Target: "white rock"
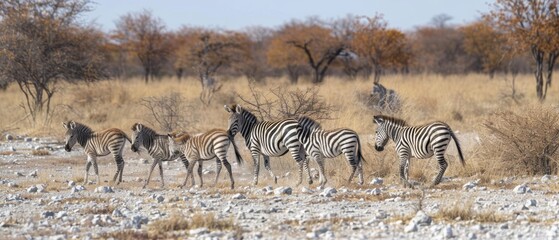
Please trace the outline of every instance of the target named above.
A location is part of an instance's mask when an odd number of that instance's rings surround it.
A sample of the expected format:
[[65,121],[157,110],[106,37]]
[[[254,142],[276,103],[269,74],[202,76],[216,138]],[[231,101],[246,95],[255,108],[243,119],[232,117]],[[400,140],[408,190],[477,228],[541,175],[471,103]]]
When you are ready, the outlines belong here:
[[528,187],[524,184],[522,184],[517,186],[512,190],[516,193],[519,194],[523,194],[527,192],[528,191]]
[[37,186],[36,184],[37,190],[37,192],[43,193],[46,192],[46,185],[42,184],[38,184]]
[[68,183],[68,187],[70,188],[74,186],[75,186],[76,183],[74,181],[70,180]]
[[141,225],[147,224],[149,221],[150,220],[146,217],[141,215],[134,215],[136,216],[132,217],[132,224],[136,229],[140,229],[141,227]]
[[75,193],[80,192],[86,189],[85,188],[85,187],[81,185],[75,185],[77,186],[73,186],[71,190],[72,193]]
[[246,199],[246,196],[242,195],[244,194],[239,193],[234,195],[233,194],[232,199],[236,199],[238,200],[242,199]]
[[67,216],[67,212],[65,211],[61,211],[56,214],[56,218],[59,219]]
[[467,239],[471,240],[475,240],[477,239],[477,235],[475,233],[471,232],[467,234]]
[[408,233],[409,232],[416,232],[418,229],[416,224],[412,222],[410,222],[404,229],[404,231]]
[[20,172],[15,172],[14,174],[18,177],[24,176],[24,174]]
[[38,175],[38,170],[37,169],[28,174],[28,177],[36,178]]
[[383,178],[377,178],[379,177],[375,178],[369,183],[372,185],[382,185],[383,183]]
[[337,191],[336,189],[331,187],[328,187],[324,189],[320,194],[320,196],[326,197],[330,197],[334,194],[338,192]]
[[113,189],[111,188],[113,187],[107,186],[101,186],[97,187],[94,191],[94,192],[99,193],[114,193]]
[[208,228],[202,227],[204,228],[199,228],[190,230],[189,233],[190,235],[197,236],[209,233],[209,232]]
[[430,225],[432,221],[432,218],[424,212],[420,210],[420,211],[417,212],[414,218],[412,218],[411,222],[421,226],[426,225]]
[[12,135],[8,134],[6,134],[5,137],[6,141],[10,141],[14,140],[14,137]]
[[160,203],[164,201],[165,199],[165,197],[161,195],[159,195],[154,199],[159,203]]
[[114,217],[124,217],[124,216],[120,210],[118,209],[114,209],[111,215]]
[[443,238],[448,238],[446,239],[454,237],[452,227],[447,225],[448,226],[444,227],[442,231],[443,231]]
[[149,164],[149,160],[147,159],[141,158],[140,161],[142,164]]
[[7,185],[8,187],[15,188],[19,186],[14,182],[9,182]]
[[275,189],[274,192],[275,195],[291,195],[292,193],[292,188],[290,187],[279,187]]
[[380,195],[382,191],[378,188],[373,188],[375,189],[368,190],[368,194],[374,195],[376,196]]
[[555,207],[559,205],[559,202],[556,200],[551,200],[548,202],[548,206],[551,207]]
[[37,187],[36,186],[32,186],[28,188],[27,191],[29,193],[33,193],[37,192]]
[[32,142],[33,139],[30,137],[25,137],[24,140],[26,142]]
[[311,194],[315,192],[311,189],[307,187],[303,186],[301,189],[301,190],[302,193]]
[[534,208],[537,204],[537,201],[534,199],[528,199],[525,204],[524,206],[529,207],[533,207],[534,205]]
[[477,187],[478,183],[478,181],[470,181],[463,185],[463,189],[465,190],[469,190],[474,188]]
[[45,218],[54,217],[55,215],[55,213],[51,211],[46,211],[42,212],[42,217]]

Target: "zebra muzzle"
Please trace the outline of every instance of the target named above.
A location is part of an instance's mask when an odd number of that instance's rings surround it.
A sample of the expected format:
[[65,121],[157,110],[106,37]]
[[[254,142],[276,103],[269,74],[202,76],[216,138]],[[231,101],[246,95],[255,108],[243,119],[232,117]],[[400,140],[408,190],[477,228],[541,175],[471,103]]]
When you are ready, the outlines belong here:
[[376,146],[375,144],[375,149],[380,152],[384,150],[384,147],[382,146]]
[[132,145],[131,147],[131,151],[136,152],[138,151],[138,148],[136,146]]
[[68,153],[69,152],[71,151],[71,147],[69,145],[65,145],[65,149]]

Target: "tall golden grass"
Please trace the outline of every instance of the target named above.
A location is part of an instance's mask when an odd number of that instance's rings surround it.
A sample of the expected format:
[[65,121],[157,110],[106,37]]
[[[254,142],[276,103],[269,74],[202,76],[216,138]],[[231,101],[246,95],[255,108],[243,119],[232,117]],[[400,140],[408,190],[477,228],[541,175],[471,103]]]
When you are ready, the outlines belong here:
[[[26,113],[22,107],[24,99],[17,86],[11,86],[5,91],[0,93],[0,130],[10,129],[18,134],[41,135],[48,135],[62,138],[64,132],[60,123],[65,120],[75,120],[88,125],[94,129],[117,127],[129,132],[131,125],[136,122],[146,122],[149,114],[146,108],[140,104],[142,98],[163,96],[173,92],[179,92],[193,108],[185,113],[192,122],[185,130],[191,132],[201,132],[216,128],[227,128],[228,113],[223,109],[223,105],[241,102],[237,95],[250,99],[250,91],[247,80],[243,78],[224,80],[222,89],[215,96],[210,105],[206,106],[199,101],[201,86],[198,80],[192,79],[179,81],[173,78],[165,78],[160,80],[145,84],[142,79],[134,79],[123,81],[109,80],[86,84],[62,84],[53,99],[52,105],[55,110],[49,122],[33,124],[25,117]],[[516,92],[524,96],[517,101],[505,96],[511,93],[510,77],[496,75],[492,80],[486,75],[475,74],[446,76],[427,74],[417,75],[391,75],[382,77],[382,82],[387,88],[394,89],[401,97],[403,101],[402,111],[397,115],[414,125],[436,120],[447,122],[456,133],[482,132],[484,122],[495,112],[505,110],[513,110],[529,105],[539,104],[535,94],[535,86],[532,75],[519,75],[516,80]],[[348,127],[355,130],[359,133],[363,143],[364,155],[368,162],[365,168],[365,175],[369,180],[371,176],[396,177],[397,160],[393,151],[377,152],[367,143],[371,141],[375,130],[371,117],[376,113],[368,109],[356,95],[371,92],[372,84],[370,80],[359,79],[351,81],[341,78],[331,77],[318,87],[319,92],[326,102],[334,106],[333,119],[322,121],[324,128]],[[467,168],[463,169],[456,159],[452,159],[446,175],[474,175],[492,159],[476,158],[476,150],[466,153]],[[326,170],[330,174],[341,178],[330,180],[343,185],[350,170],[342,157],[327,161]],[[434,160],[412,161],[411,176],[429,175],[429,182],[436,171],[436,164]],[[256,84],[256,88],[264,92],[280,85],[289,85],[288,89],[314,87],[311,83],[302,83],[290,86],[286,78],[270,79],[264,84]],[[272,159],[272,168],[276,171],[293,171],[296,166],[288,155],[279,161]],[[551,87],[544,105],[554,108],[559,99],[559,89]],[[245,148],[242,153],[249,160],[249,155]],[[262,172],[261,177],[268,175]],[[392,144],[387,149],[393,148]]]

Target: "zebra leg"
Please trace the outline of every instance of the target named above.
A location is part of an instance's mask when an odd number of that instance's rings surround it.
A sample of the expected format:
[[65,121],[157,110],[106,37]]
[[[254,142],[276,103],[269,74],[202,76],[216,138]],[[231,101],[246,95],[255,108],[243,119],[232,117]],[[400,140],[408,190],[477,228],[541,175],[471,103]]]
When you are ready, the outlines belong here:
[[[203,165],[203,161],[200,160],[196,162],[198,162],[198,168],[197,170],[200,181],[200,187],[204,186],[203,185],[203,176],[202,171]],[[194,184],[194,175],[192,175],[192,180]]]
[[356,161],[356,152],[348,153],[350,152],[345,152],[346,158],[351,168],[351,173],[348,179],[348,183],[352,183],[351,182],[358,168]]
[[433,186],[439,184],[441,181],[444,173],[448,165],[448,164],[444,157],[444,152],[439,154],[438,155],[437,153],[436,158],[439,164],[439,172],[434,180],[433,185]]
[[408,179],[409,165],[409,158],[405,157],[406,156],[401,156],[400,159],[400,177],[404,185],[404,187],[410,187],[411,189],[412,185],[409,183]]
[[228,172],[230,179],[231,185],[231,189],[234,189],[234,183],[235,185],[232,172],[230,163],[229,163],[227,159],[225,159],[227,158],[223,159],[223,165],[225,165],[225,167]]
[[259,168],[260,160],[260,154],[258,153],[253,152],[252,155],[253,159],[254,171],[254,175],[252,184],[256,186],[258,183]]
[[146,188],[146,187],[149,183],[152,173],[156,165],[158,164],[159,160],[157,159],[153,159],[153,162],[150,168],[150,170],[148,174],[148,176],[142,188]]
[[325,174],[324,165],[324,160],[319,156],[315,156],[313,157],[318,166],[319,174],[319,184],[320,188],[323,188],[327,181]]
[[[310,156],[307,157],[303,146],[301,145],[299,149],[299,156],[304,162],[303,167],[303,171],[307,173],[308,180],[308,184],[310,185],[313,184],[313,180],[311,175],[309,166]],[[299,180],[299,185],[302,181],[302,175]]]
[[159,166],[161,181],[161,188],[164,188],[164,178],[163,174],[162,161],[159,161]]
[[[216,187],[222,167],[222,161],[218,158],[216,156],[215,160],[216,158],[216,175],[214,185],[214,187]],[[226,158],[225,161],[227,161]]]
[[189,163],[187,159],[185,158],[183,159],[182,160],[183,164],[185,167],[187,174],[187,176],[186,176],[184,181],[182,185],[181,185],[178,187],[183,188],[186,184],[188,177],[189,167]]
[[92,159],[88,155],[85,169],[86,171],[84,179],[84,185],[87,185],[88,183],[88,173],[90,168],[92,164]]
[[100,184],[100,180],[99,175],[98,167],[96,159],[96,157],[92,157],[92,162],[94,170],[94,171],[96,175],[97,184]]
[[190,175],[192,177],[192,181],[191,186],[194,186],[194,179],[193,172],[193,168],[196,162],[191,163],[193,164],[191,164],[189,163],[184,165],[187,166],[187,173],[184,181],[182,185],[180,186],[181,188],[185,186]]
[[269,158],[269,156],[264,155],[264,166],[266,170],[267,170],[274,181],[275,184],[277,184],[277,178],[274,174],[271,169]]
[[116,182],[117,186],[121,181],[122,183],[122,178],[124,163],[124,161],[122,157],[123,156],[117,155],[115,156],[115,160],[117,164],[117,171],[113,179],[113,181],[114,183],[117,179],[118,176],[118,181]]
[[358,184],[361,185],[365,184],[364,183],[363,170],[363,164],[362,159],[358,166],[358,170],[359,180]]

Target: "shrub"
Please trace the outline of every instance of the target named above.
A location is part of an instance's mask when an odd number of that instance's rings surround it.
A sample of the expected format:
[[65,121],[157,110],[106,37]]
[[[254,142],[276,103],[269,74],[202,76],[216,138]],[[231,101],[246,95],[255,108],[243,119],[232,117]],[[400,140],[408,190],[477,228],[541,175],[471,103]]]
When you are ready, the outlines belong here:
[[485,161],[497,161],[493,168],[500,173],[513,174],[528,174],[532,175],[557,173],[557,156],[556,151],[559,146],[558,142],[559,138],[559,115],[556,110],[548,107],[539,106],[533,106],[523,107],[516,110],[499,112],[488,118],[483,125],[484,125],[487,131],[482,144],[481,157]]
[[140,103],[143,106],[148,109],[149,113],[149,117],[146,121],[155,126],[157,126],[161,129],[165,131],[172,131],[176,129],[185,127],[189,122],[187,118],[185,117],[188,109],[191,108],[187,104],[185,99],[178,93],[172,92],[167,96],[155,97],[151,97],[143,98]]

